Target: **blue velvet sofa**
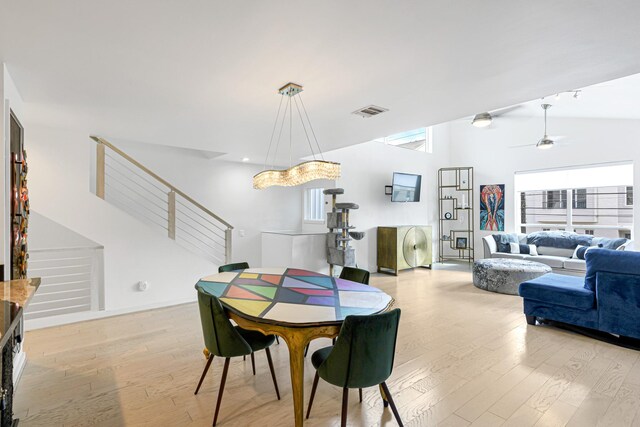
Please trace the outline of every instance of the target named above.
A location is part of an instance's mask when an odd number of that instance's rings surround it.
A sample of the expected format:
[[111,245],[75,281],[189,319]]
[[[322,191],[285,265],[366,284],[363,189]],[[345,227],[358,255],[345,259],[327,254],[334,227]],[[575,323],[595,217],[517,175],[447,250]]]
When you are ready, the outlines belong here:
[[622,336],[640,339],[640,252],[593,249],[586,253],[586,274],[585,278],[550,273],[520,284],[519,292],[524,302],[524,313],[529,324],[535,324],[537,318],[555,321],[584,327]]

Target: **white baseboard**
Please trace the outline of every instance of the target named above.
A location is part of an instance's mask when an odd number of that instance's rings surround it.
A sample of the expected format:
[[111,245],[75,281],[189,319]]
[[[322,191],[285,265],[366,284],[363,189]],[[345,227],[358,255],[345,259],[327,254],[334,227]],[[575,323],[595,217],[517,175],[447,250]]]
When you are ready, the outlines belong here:
[[93,311],[88,311],[61,315],[44,318],[25,320],[24,325],[24,330],[27,331],[69,324],[104,318],[126,314],[178,305],[195,302],[197,297],[193,297],[184,299],[169,301],[164,301],[142,306],[129,307],[111,310]]
[[14,356],[13,367],[13,373],[14,395],[21,376],[26,365],[26,358],[27,360],[26,354],[21,347],[21,350]]

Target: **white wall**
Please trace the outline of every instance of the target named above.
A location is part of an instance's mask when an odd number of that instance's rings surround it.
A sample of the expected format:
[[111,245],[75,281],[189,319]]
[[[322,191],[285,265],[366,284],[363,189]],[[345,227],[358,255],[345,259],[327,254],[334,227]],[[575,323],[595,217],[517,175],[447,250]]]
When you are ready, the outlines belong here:
[[[476,194],[475,201],[477,258],[482,257],[481,237],[493,233],[479,230],[479,186],[487,184],[505,184],[506,201],[505,210],[505,232],[515,232],[515,224],[516,202],[514,192],[514,172],[622,161],[633,161],[635,169],[634,174],[634,186],[637,190],[640,186],[640,120],[553,118],[550,122],[552,134],[566,136],[557,146],[549,150],[539,150],[534,147],[518,148],[509,148],[518,145],[535,144],[543,132],[541,118],[505,118],[498,119],[490,128],[479,129],[472,126],[466,121],[450,122],[451,166],[473,166]],[[636,240],[640,229],[640,203],[635,203],[633,236]]]
[[101,245],[50,219],[31,209],[29,217],[29,250],[57,249],[62,248],[93,248],[100,247]]
[[[435,236],[437,235],[438,221],[437,186],[437,169],[449,165],[448,126],[434,126],[433,153],[423,153],[391,146],[376,142],[368,142],[325,153],[325,159],[342,163],[342,177],[336,181],[336,186],[345,189],[345,194],[337,197],[339,202],[353,202],[359,204],[359,209],[351,212],[350,221],[358,230],[368,233],[362,241],[351,241],[356,249],[356,258],[359,267],[373,271],[377,270],[377,227],[397,225],[432,225],[434,234],[434,260],[437,256]],[[393,172],[413,173],[422,175],[422,186],[421,201],[417,203],[393,203],[385,192],[385,185],[391,185]]]
[[[25,144],[29,153],[29,176],[31,208],[54,221],[104,246],[105,298],[105,310],[112,311],[167,305],[195,299],[194,285],[200,277],[217,270],[215,265],[196,256],[174,243],[156,230],[97,197],[89,191],[90,151],[94,146],[85,133],[42,127],[30,124],[26,133]],[[139,292],[136,287],[137,281],[147,280],[151,285],[146,292]]]
[[124,151],[230,223],[234,228],[232,237],[233,245],[233,261],[246,261],[251,265],[262,266],[261,231],[289,231],[300,230],[300,219],[302,215],[302,193],[300,188],[272,187],[261,190],[252,189],[252,177],[263,169],[262,165],[213,160],[186,154],[182,155],[161,150],[157,151],[150,145],[144,148],[138,145],[119,144]]

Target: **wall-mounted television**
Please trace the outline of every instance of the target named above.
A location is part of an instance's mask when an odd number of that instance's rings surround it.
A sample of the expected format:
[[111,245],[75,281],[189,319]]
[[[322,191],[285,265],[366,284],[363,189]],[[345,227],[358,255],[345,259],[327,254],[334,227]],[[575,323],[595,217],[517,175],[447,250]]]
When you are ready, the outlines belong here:
[[393,177],[391,201],[394,202],[420,202],[421,182],[421,175],[409,174],[394,172]]

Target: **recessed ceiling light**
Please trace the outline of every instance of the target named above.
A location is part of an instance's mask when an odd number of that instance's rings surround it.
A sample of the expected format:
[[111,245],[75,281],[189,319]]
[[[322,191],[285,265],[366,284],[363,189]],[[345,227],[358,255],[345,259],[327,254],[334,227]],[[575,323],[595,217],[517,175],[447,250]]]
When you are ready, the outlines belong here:
[[248,162],[250,159],[248,157],[244,157],[240,160],[242,160],[242,162]]

